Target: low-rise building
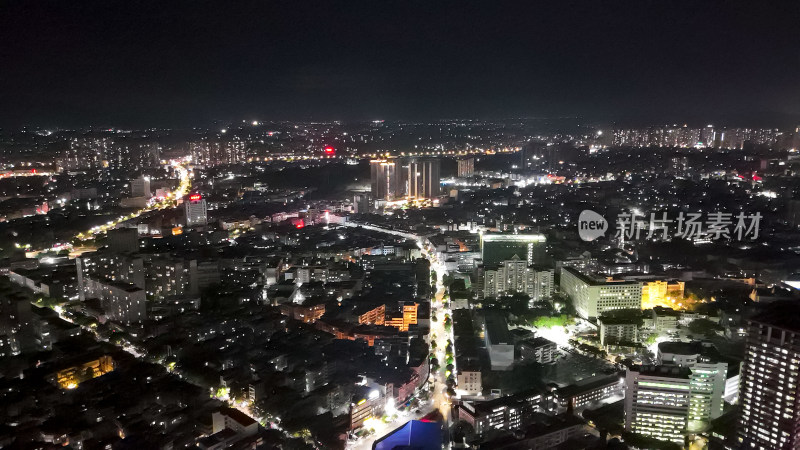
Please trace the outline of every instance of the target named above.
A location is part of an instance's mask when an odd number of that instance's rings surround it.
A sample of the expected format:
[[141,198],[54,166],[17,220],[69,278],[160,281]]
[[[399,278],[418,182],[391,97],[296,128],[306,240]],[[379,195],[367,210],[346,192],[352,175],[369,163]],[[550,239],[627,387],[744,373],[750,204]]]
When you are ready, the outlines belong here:
[[297,305],[288,303],[286,304],[281,304],[279,308],[281,313],[296,320],[306,323],[313,323],[324,315],[326,309],[325,304]]
[[678,301],[684,297],[685,283],[681,281],[653,280],[648,281],[643,280],[642,293],[642,305],[646,308],[651,308],[657,305],[669,304]]
[[624,374],[619,373],[608,375],[600,375],[583,379],[576,383],[562,387],[557,388],[555,392],[559,407],[562,410],[567,409],[578,410],[608,401],[614,401],[622,398],[625,390],[625,382]]
[[381,390],[364,386],[359,386],[353,397],[350,408],[350,430],[355,430],[363,426],[366,421],[371,418],[376,417],[382,413],[385,402],[385,398],[382,394]]
[[507,435],[481,444],[481,448],[503,449],[516,450],[520,449],[533,450],[539,450],[559,448],[587,448],[572,440],[589,435],[592,439],[588,441],[594,444],[600,433],[587,425],[583,419],[571,414],[562,414],[557,416],[538,415],[534,422],[523,430],[519,430],[512,435]]
[[484,312],[484,319],[483,326],[485,344],[488,351],[492,370],[509,370],[513,364],[514,360],[514,346],[504,314],[499,311],[488,310]]
[[238,410],[226,407],[212,414],[213,431],[215,433],[227,428],[233,430],[241,436],[251,436],[257,433],[258,429],[258,424],[255,420]]
[[482,391],[482,378],[480,362],[477,346],[477,340],[474,329],[470,311],[465,309],[453,311],[452,315],[454,340],[454,345],[456,373],[456,392],[467,395],[480,395]]
[[600,342],[602,346],[610,345],[629,344],[637,344],[640,340],[640,330],[643,324],[643,320],[641,312],[637,310],[627,310],[625,311],[617,311],[602,315],[598,320]]
[[651,311],[650,317],[652,317],[654,330],[658,333],[675,332],[677,329],[681,313],[670,308],[655,306]]
[[[241,445],[246,440],[255,436],[258,431],[258,423],[253,419],[238,410],[231,408],[224,408],[212,414],[212,420],[213,434],[200,439],[197,444],[198,447],[205,450],[220,450]],[[254,448],[255,442],[249,447]],[[249,446],[245,445],[241,448],[246,448]]]
[[457,375],[456,379],[457,387],[457,391],[467,395],[480,395],[482,391],[482,376],[480,368],[477,364],[466,364],[463,368],[460,364],[457,369]]
[[554,395],[550,392],[535,389],[514,395],[502,397],[487,401],[463,401],[457,405],[454,412],[457,420],[463,420],[472,425],[476,435],[481,435],[492,430],[516,430],[521,429],[531,424],[536,413],[553,414],[555,407]]
[[557,351],[557,345],[556,343],[542,337],[535,337],[535,338],[521,341],[518,345],[520,353],[520,359],[523,361],[534,361],[541,364],[546,364],[554,362],[558,354]]

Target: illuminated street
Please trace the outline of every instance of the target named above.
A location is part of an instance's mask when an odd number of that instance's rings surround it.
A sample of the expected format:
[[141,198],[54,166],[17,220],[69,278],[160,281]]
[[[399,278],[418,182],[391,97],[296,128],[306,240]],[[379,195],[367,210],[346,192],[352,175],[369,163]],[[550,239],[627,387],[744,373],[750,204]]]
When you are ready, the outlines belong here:
[[142,2],[113,3],[7,2],[0,17],[3,52],[0,119],[0,399],[0,448],[369,450],[669,448],[800,448],[800,406],[790,394],[800,383],[800,288],[800,122],[797,45],[798,7],[756,2],[675,5],[608,2],[473,2],[461,8],[439,2],[347,5],[274,2]]
[[436,316],[437,320],[431,320],[430,337],[431,342],[436,342],[436,349],[434,353],[440,364],[440,368],[430,374],[428,387],[431,393],[431,399],[421,405],[418,412],[396,411],[397,418],[387,423],[380,420],[370,420],[364,427],[375,430],[370,435],[348,442],[347,448],[354,450],[370,450],[374,442],[389,432],[401,426],[410,420],[416,420],[425,416],[435,410],[439,411],[445,419],[445,426],[449,426],[450,408],[451,404],[445,392],[446,388],[446,361],[445,350],[448,339],[452,341],[452,334],[445,329],[444,318],[450,311],[443,303],[446,290],[442,282],[446,269],[420,238],[412,234],[394,230],[389,230],[378,227],[350,223],[349,226],[362,226],[368,229],[396,235],[417,240],[419,246],[422,250],[423,256],[431,262],[431,270],[437,274],[435,285],[436,290],[432,299],[431,314]]
[[191,178],[189,169],[187,167],[189,161],[185,160],[174,160],[169,163],[177,173],[179,178],[179,186],[175,191],[168,193],[165,198],[154,198],[149,201],[148,206],[124,216],[122,216],[103,225],[96,226],[87,231],[77,235],[76,239],[80,241],[88,241],[115,228],[126,221],[134,219],[148,212],[174,207],[180,199],[187,195],[191,187]]

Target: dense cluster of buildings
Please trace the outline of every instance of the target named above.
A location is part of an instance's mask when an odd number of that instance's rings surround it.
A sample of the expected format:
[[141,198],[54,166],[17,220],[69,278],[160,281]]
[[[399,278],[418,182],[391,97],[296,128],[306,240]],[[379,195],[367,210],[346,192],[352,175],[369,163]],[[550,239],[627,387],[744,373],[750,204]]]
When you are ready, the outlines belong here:
[[[0,354],[2,365],[0,447],[57,445],[81,448],[346,448],[436,438],[464,448],[594,448],[598,445],[645,446],[654,440],[678,444],[705,441],[724,448],[792,448],[799,418],[794,395],[800,372],[797,320],[799,244],[795,205],[800,199],[795,131],[674,127],[549,135],[533,134],[522,119],[518,124],[466,123],[428,124],[242,123],[215,130],[124,132],[120,130],[21,135],[0,143],[16,148],[28,141],[42,158],[7,162],[0,173],[1,221]],[[696,211],[760,212],[759,238],[737,239],[735,233],[708,238],[717,225],[704,222],[700,238],[653,233],[649,220]],[[609,230],[596,240],[582,240],[575,220],[587,208],[608,220]],[[638,235],[613,230],[625,215],[644,218]],[[402,139],[419,143],[385,153]]]
[[782,141],[791,142],[791,134],[775,129],[725,128],[720,129],[709,125],[703,128],[679,127],[655,127],[643,129],[626,129],[614,131],[612,145],[640,147],[665,147],[742,149],[746,143],[753,145],[775,145]]

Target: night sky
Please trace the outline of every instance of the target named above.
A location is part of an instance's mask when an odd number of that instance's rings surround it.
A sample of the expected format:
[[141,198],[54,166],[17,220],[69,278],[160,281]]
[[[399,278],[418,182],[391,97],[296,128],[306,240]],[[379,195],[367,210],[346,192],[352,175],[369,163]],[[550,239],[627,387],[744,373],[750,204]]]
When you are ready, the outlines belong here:
[[206,126],[215,121],[297,119],[329,120],[542,117],[576,116],[588,120],[636,124],[723,121],[738,125],[789,125],[800,119],[800,2],[745,1],[528,1],[444,2],[268,1],[50,1],[22,0],[0,2],[0,126]]

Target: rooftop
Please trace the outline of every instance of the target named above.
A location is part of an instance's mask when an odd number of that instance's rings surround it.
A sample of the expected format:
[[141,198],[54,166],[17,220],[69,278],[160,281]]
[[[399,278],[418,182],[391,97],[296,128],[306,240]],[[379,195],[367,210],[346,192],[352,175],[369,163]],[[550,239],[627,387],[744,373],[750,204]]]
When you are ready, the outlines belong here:
[[623,285],[640,285],[642,282],[636,281],[609,279],[601,279],[593,278],[571,267],[563,267],[561,272],[568,272],[582,281],[582,282],[591,286]]
[[754,316],[751,320],[755,322],[784,329],[791,331],[800,332],[800,302],[792,300],[786,301],[777,301],[768,305],[761,312]]
[[509,332],[506,320],[502,312],[489,310],[484,313],[484,323],[486,335],[489,341],[492,345],[503,344],[512,344],[511,334]]
[[601,375],[585,378],[576,383],[559,388],[557,390],[559,397],[572,397],[579,394],[621,382],[624,375],[623,373],[616,373],[609,375]]
[[546,237],[542,234],[484,234],[480,237],[483,242],[501,241],[512,242],[546,242]]
[[703,350],[703,346],[701,342],[697,341],[690,342],[674,341],[666,341],[658,344],[659,352],[684,355],[700,354]]
[[256,423],[256,421],[247,415],[237,409],[225,407],[219,411],[221,414],[226,415],[237,422],[243,426],[249,426]]
[[682,367],[670,365],[644,365],[640,366],[635,366],[629,371],[637,372],[641,375],[672,378],[688,379],[691,373],[691,369],[686,367]]
[[373,445],[374,450],[410,449],[419,450],[440,450],[442,446],[442,439],[441,424],[434,422],[428,422],[412,420],[379,439]]
[[598,319],[602,324],[607,325],[636,324],[641,325],[643,322],[643,317],[640,310],[619,310],[611,312],[605,313]]

